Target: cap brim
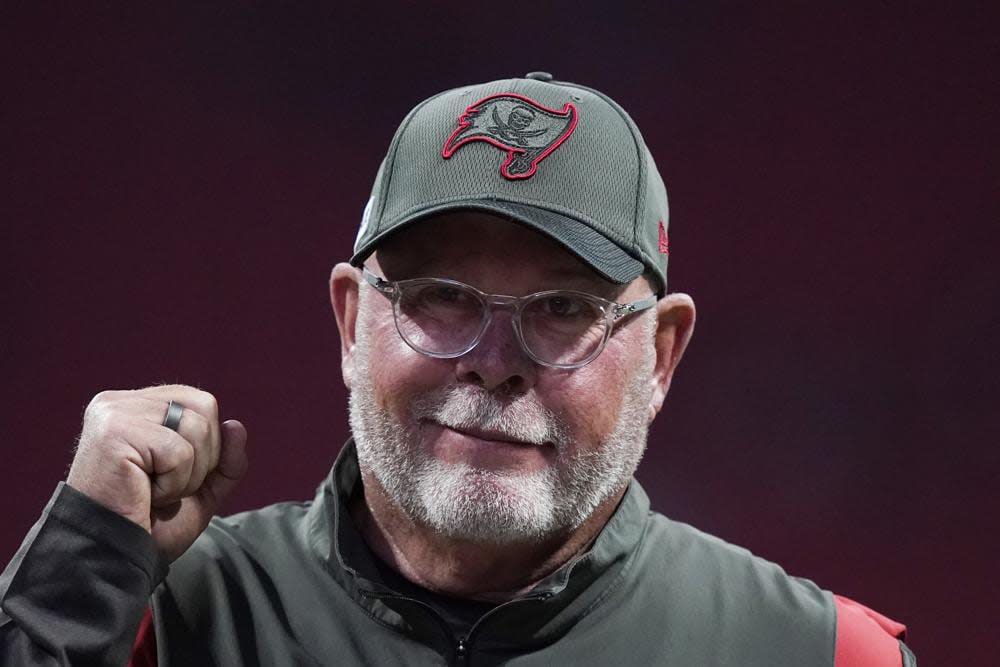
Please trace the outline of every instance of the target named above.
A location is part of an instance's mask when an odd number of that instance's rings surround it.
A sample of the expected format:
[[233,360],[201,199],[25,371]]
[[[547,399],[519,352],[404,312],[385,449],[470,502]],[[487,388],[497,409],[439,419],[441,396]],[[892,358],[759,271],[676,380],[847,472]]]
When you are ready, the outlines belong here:
[[642,262],[628,254],[613,242],[587,225],[571,217],[552,211],[528,205],[497,200],[486,200],[475,199],[450,202],[419,211],[396,223],[390,228],[373,237],[360,247],[350,260],[351,264],[358,266],[373,252],[376,246],[388,236],[402,228],[434,215],[449,211],[473,209],[508,216],[515,221],[546,235],[559,243],[605,278],[617,284],[627,284],[642,274],[645,268]]

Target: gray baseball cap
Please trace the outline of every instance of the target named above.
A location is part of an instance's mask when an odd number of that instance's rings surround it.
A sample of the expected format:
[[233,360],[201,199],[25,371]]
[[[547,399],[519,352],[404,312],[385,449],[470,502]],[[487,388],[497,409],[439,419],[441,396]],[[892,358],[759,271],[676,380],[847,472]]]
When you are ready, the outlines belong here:
[[620,106],[599,91],[572,83],[556,81],[546,72],[533,72],[523,77],[461,87],[442,92],[417,105],[402,122],[377,173],[372,193],[363,215],[351,262],[358,267],[393,231],[444,211],[470,209],[496,213],[550,236],[611,282],[627,284],[647,270],[656,281],[659,295],[665,294],[668,257],[668,206],[666,189],[636,124]]

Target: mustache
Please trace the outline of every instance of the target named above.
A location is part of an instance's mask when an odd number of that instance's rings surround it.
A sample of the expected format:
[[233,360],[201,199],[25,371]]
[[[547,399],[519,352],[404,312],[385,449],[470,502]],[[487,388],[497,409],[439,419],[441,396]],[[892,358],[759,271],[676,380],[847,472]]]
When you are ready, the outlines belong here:
[[480,428],[499,432],[509,439],[540,445],[549,443],[561,448],[569,442],[569,430],[566,424],[553,412],[529,395],[522,395],[515,398],[501,398],[495,394],[470,387],[449,386],[420,395],[411,403],[411,415],[417,419],[429,419],[454,429]]

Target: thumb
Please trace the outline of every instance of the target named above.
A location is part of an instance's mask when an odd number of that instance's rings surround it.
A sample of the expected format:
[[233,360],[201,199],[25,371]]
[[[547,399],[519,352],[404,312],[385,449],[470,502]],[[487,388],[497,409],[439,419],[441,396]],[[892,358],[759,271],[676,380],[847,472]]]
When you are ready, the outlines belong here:
[[221,424],[222,441],[219,462],[215,469],[208,474],[199,493],[208,511],[213,514],[223,500],[238,484],[246,474],[248,463],[246,452],[247,432],[243,424],[236,420],[227,420]]

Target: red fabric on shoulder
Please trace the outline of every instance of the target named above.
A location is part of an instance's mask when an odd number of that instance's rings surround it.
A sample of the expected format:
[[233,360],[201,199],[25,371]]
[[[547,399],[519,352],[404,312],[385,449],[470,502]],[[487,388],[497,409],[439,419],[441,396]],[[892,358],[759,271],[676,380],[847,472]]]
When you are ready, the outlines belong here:
[[155,636],[152,618],[151,609],[147,608],[139,628],[128,665],[128,667],[156,667],[157,663],[157,657]]
[[834,595],[837,617],[837,628],[834,667],[902,667],[902,657],[899,641],[905,638],[906,626],[897,622],[861,604],[840,595]]

